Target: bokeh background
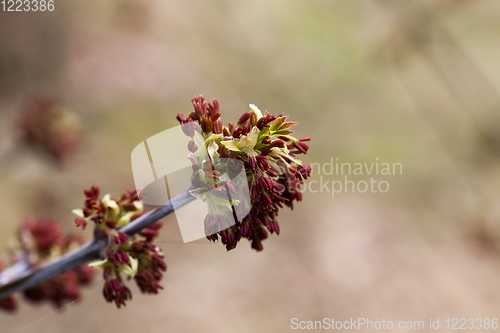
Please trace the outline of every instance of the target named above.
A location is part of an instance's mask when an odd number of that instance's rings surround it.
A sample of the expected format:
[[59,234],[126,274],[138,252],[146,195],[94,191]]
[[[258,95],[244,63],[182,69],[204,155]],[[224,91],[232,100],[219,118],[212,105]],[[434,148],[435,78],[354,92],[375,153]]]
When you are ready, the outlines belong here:
[[[3,152],[0,162],[0,252],[4,252],[18,225],[24,218],[47,217],[58,219],[68,231],[74,229],[71,209],[82,206],[84,189],[98,184],[103,192],[118,196],[125,187],[134,187],[129,154],[139,142],[176,124],[174,114],[191,112],[190,99],[199,94],[220,100],[223,122],[233,122],[253,103],[274,114],[285,113],[298,122],[297,137],[312,136],[310,153],[302,158],[308,163],[327,163],[332,158],[351,163],[402,163],[404,174],[375,177],[390,182],[388,193],[304,193],[304,202],[280,214],[281,234],[264,241],[264,252],[256,253],[245,240],[227,254],[222,245],[202,240],[184,244],[174,217],[167,217],[159,242],[164,251],[169,269],[163,280],[164,290],[157,296],[143,296],[133,287],[134,300],[120,311],[103,300],[99,280],[86,290],[84,298],[58,311],[48,305],[33,306],[24,302],[15,315],[0,313],[0,332],[291,332],[291,318],[306,320],[365,318],[373,320],[421,320],[453,318],[496,318],[500,309],[500,67],[500,1],[431,0],[427,1],[337,0],[246,0],[240,1],[90,0],[55,2],[55,12],[0,12],[0,147]],[[60,167],[41,152],[17,145],[15,123],[26,99],[33,95],[53,96],[80,117],[85,133],[78,150]],[[350,177],[356,181],[370,179],[370,175]],[[344,179],[336,176],[323,176],[326,181]],[[321,180],[317,173],[310,179]]]

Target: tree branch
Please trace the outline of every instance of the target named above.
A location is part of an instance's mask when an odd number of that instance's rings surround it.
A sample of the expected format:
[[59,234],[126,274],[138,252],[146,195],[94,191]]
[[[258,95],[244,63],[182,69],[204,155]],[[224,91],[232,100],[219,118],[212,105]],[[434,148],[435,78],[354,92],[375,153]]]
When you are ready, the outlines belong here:
[[[102,258],[102,253],[103,249],[107,244],[107,240],[96,235],[93,239],[79,248],[47,263],[37,268],[31,268],[25,263],[21,262],[6,269],[0,273],[0,300],[11,294],[22,291],[36,286],[58,275],[82,265],[88,262]],[[183,206],[196,199],[188,193],[193,188],[190,188],[173,198],[167,203],[150,211],[131,222],[119,230],[131,236],[164,217],[172,213],[175,209]]]

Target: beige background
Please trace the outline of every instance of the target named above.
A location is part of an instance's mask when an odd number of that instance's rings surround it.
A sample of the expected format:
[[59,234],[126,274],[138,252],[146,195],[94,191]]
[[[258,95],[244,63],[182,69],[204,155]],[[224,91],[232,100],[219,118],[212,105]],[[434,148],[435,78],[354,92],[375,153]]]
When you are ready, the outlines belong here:
[[[307,163],[324,163],[338,157],[341,162],[376,162],[403,163],[403,175],[378,177],[391,183],[388,194],[376,193],[307,193],[295,210],[280,213],[281,235],[265,240],[263,253],[255,253],[245,240],[227,254],[222,245],[203,240],[183,245],[175,219],[167,218],[159,242],[165,253],[169,269],[162,283],[166,289],[157,296],[143,296],[133,287],[134,300],[120,311],[103,300],[99,283],[85,290],[85,298],[54,314],[52,306],[34,306],[23,302],[15,315],[0,314],[0,332],[187,332],[289,332],[291,318],[306,320],[365,318],[373,320],[420,320],[498,316],[500,308],[499,196],[500,178],[499,92],[500,82],[499,1],[400,1],[296,0],[252,1],[89,0],[56,2],[54,13],[0,13],[0,145],[6,149],[14,134],[12,124],[27,94],[48,94],[59,98],[82,118],[87,133],[81,148],[65,168],[56,168],[41,155],[23,149],[0,162],[0,248],[2,252],[21,219],[38,216],[60,219],[66,230],[73,230],[71,209],[82,206],[83,189],[95,184],[115,196],[133,185],[129,153],[141,141],[176,124],[174,114],[191,112],[190,99],[199,94],[220,100],[223,122],[235,121],[253,103],[276,114],[283,112],[300,123],[296,136],[312,136],[311,151],[304,159]],[[368,180],[369,175],[352,180]]]

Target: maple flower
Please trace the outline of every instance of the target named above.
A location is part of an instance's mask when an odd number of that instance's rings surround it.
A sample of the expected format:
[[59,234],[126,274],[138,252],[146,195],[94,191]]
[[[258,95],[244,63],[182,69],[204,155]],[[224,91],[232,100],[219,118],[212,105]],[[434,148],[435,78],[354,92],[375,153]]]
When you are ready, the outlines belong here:
[[[250,104],[250,109],[241,116],[235,125],[230,123],[226,126],[221,125],[219,105],[216,99],[210,104],[201,96],[191,100],[195,111],[186,116],[178,113],[177,118],[181,124],[185,134],[191,137],[188,148],[192,153],[189,157],[193,165],[193,185],[197,188],[190,192],[209,204],[209,212],[205,220],[205,232],[208,239],[215,242],[219,237],[228,250],[234,249],[241,238],[245,238],[251,241],[251,247],[258,251],[263,250],[262,241],[268,237],[268,232],[279,234],[280,228],[277,218],[280,208],[287,206],[293,209],[293,202],[302,200],[300,185],[310,176],[311,168],[296,156],[307,153],[309,148],[306,143],[310,138],[295,138],[291,129],[299,123],[287,121],[288,117],[281,114],[275,116],[266,111],[264,115],[257,106]],[[217,159],[234,159],[243,163],[249,192],[250,202],[230,200],[231,205],[224,210],[224,204],[229,200],[217,200],[216,188],[228,194],[218,196],[227,199],[245,187],[235,188],[233,182],[229,182],[224,173],[216,172],[220,165]],[[234,217],[230,210],[233,205],[236,214],[250,207],[250,211],[244,218],[232,225],[226,221]]]
[[134,278],[141,292],[145,293],[156,294],[162,287],[159,282],[167,268],[160,248],[151,242],[157,237],[162,224],[158,221],[134,235],[130,236],[120,231],[121,228],[145,213],[143,205],[135,191],[126,190],[120,198],[112,199],[109,194],[99,198],[100,192],[99,188],[95,186],[85,192],[86,198],[83,209],[76,209],[72,212],[78,216],[75,220],[76,225],[85,228],[87,224],[93,222],[98,231],[107,237],[108,244],[104,251],[106,256],[104,260],[93,263],[88,266],[102,269],[105,282],[103,289],[103,295],[106,301],[115,303],[118,309],[132,298],[131,291],[126,285],[124,280]]
[[[77,234],[71,233],[63,235],[61,226],[57,221],[49,219],[40,218],[36,219],[24,221],[20,226],[18,232],[18,243],[15,248],[11,248],[9,254],[4,261],[12,264],[23,258],[28,261],[29,267],[37,267],[47,262],[68,252],[84,243],[84,238]],[[78,267],[63,273],[38,285],[23,291],[24,297],[28,300],[35,303],[48,302],[52,303],[56,308],[61,308],[65,303],[78,300],[81,296],[81,287],[91,283],[95,274],[95,270],[85,265]],[[15,297],[11,295],[0,301],[0,308],[9,311],[16,309]],[[6,268],[11,265],[2,265]]]

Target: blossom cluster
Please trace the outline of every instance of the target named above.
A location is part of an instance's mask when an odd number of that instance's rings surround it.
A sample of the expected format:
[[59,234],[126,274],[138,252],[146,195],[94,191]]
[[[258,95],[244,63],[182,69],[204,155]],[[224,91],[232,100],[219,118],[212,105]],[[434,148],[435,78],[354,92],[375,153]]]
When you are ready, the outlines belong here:
[[[187,116],[178,113],[177,117],[185,134],[190,137],[188,148],[193,169],[191,181],[194,188],[190,193],[206,202],[208,207],[208,213],[204,220],[205,236],[212,242],[221,241],[228,251],[234,249],[242,238],[250,240],[252,249],[263,251],[262,241],[271,233],[280,234],[280,226],[277,219],[279,210],[286,206],[293,209],[294,202],[302,199],[300,187],[311,174],[311,168],[296,156],[308,153],[309,148],[305,142],[311,138],[294,138],[292,128],[299,123],[288,121],[288,116],[263,113],[254,105],[250,104],[250,110],[244,113],[235,124],[223,125],[218,102],[209,103],[202,96],[192,99],[194,111]],[[118,309],[133,297],[124,280],[134,279],[141,292],[155,295],[163,288],[160,282],[167,268],[161,249],[153,243],[163,225],[158,220],[137,233],[124,233],[122,228],[144,214],[144,206],[136,191],[126,190],[119,198],[113,198],[108,194],[101,197],[99,188],[95,186],[84,192],[86,198],[82,209],[74,209],[76,226],[85,229],[89,223],[94,227],[94,235],[101,244],[102,260],[67,271],[39,285],[23,291],[24,297],[34,302],[48,301],[59,308],[67,302],[78,300],[81,296],[80,287],[91,283],[95,273],[94,268],[101,268],[104,280],[103,295],[107,302],[114,302]],[[12,249],[0,262],[0,270],[24,262],[28,268],[36,268],[58,257],[83,244],[83,237],[72,233],[63,235],[61,226],[53,220],[39,219],[22,223],[18,232],[19,249]],[[42,147],[59,162],[73,145],[77,131],[71,132],[71,118],[52,101],[42,99],[33,101],[19,125],[25,142]],[[17,305],[13,295],[0,300],[0,309],[14,311]]]
[[162,287],[159,282],[167,268],[160,248],[151,242],[157,237],[162,224],[158,221],[134,235],[129,235],[120,231],[121,228],[145,213],[143,205],[135,191],[126,190],[120,198],[112,199],[109,194],[99,198],[100,189],[95,186],[85,192],[86,198],[83,209],[77,209],[72,211],[78,216],[75,220],[76,225],[85,228],[89,222],[93,222],[97,232],[107,238],[107,245],[104,250],[106,259],[89,265],[102,269],[105,282],[103,289],[104,298],[109,302],[114,302],[119,309],[126,301],[132,298],[130,290],[125,284],[123,276],[130,278],[134,278],[139,288],[143,293],[156,294]]
[[[241,238],[245,238],[251,241],[251,247],[260,252],[263,248],[262,241],[268,237],[268,232],[280,234],[280,227],[277,220],[279,209],[287,206],[293,209],[293,202],[302,200],[300,185],[310,176],[311,168],[296,157],[300,154],[306,154],[309,148],[304,142],[311,138],[294,138],[291,128],[299,123],[287,121],[288,117],[281,114],[276,116],[267,112],[263,113],[254,105],[250,104],[250,110],[244,113],[235,124],[222,125],[218,100],[209,103],[201,96],[192,100],[194,111],[187,116],[178,113],[177,118],[182,125],[184,133],[192,138],[187,148],[193,153],[188,157],[192,160],[194,174],[192,182],[196,189],[191,193],[209,203],[209,211],[205,220],[205,233],[208,239],[215,242],[220,238],[227,250],[234,249]],[[218,188],[230,197],[237,189],[217,172],[217,163],[218,159],[234,159],[242,162],[248,183],[250,203],[232,201],[235,212],[250,208],[247,216],[235,223],[227,223],[228,218],[217,205],[222,202],[214,199],[214,189]],[[251,207],[242,207],[247,204]]]
[[[19,244],[8,253],[3,260],[0,269],[6,268],[15,262],[24,261],[30,267],[37,267],[68,252],[74,248],[83,244],[83,238],[79,234],[69,233],[63,235],[61,225],[57,222],[53,220],[39,218],[32,221],[28,220],[22,223],[18,231],[18,236]],[[64,303],[78,300],[81,296],[81,287],[91,283],[95,274],[94,269],[85,265],[73,269],[65,272],[37,286],[28,289],[23,292],[24,297],[28,300],[37,303],[46,302],[51,302],[56,308],[60,308]],[[14,296],[10,295],[0,301],[0,306],[3,310],[12,311],[16,309],[17,305]]]
[[17,128],[20,135],[20,139],[29,146],[37,148],[44,152],[54,161],[59,164],[63,162],[75,151],[81,140],[83,132],[80,120],[76,114],[65,108],[55,99],[42,96],[37,96],[29,99],[20,111],[20,117],[17,124]]

